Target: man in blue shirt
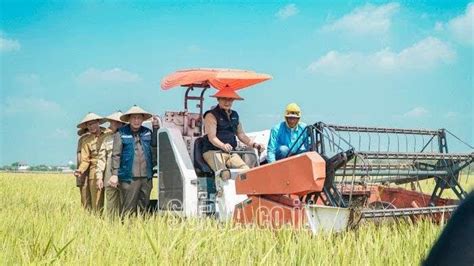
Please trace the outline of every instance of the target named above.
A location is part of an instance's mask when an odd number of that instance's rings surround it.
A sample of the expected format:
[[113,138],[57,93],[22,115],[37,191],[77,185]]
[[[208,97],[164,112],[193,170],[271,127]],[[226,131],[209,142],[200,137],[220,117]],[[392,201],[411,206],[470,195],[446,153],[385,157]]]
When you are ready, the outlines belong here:
[[295,103],[291,103],[286,107],[285,114],[285,121],[282,122],[274,126],[271,131],[267,149],[267,161],[270,163],[280,159],[286,158],[289,154],[293,155],[302,153],[308,151],[309,147],[308,138],[307,136],[300,136],[305,130],[306,124],[300,122],[301,114],[300,107]]

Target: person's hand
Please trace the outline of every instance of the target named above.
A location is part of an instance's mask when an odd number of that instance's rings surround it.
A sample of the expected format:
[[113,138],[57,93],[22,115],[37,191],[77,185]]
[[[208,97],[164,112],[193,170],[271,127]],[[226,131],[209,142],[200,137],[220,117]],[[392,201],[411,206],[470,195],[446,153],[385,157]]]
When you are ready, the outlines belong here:
[[257,149],[259,153],[262,153],[265,149],[265,148],[264,144],[256,143],[255,143],[252,145],[254,146],[252,147]]
[[154,115],[152,118],[152,124],[153,128],[160,128],[161,124],[160,126],[160,120],[157,115]]
[[230,144],[226,143],[222,146],[222,150],[225,152],[230,153],[233,149],[233,148]]
[[79,177],[83,174],[79,171],[77,170],[75,170],[73,174],[74,174],[75,177]]
[[117,188],[118,184],[118,177],[116,175],[112,175],[109,180],[108,183],[111,187],[116,188]]
[[101,189],[105,186],[104,185],[103,179],[97,179],[96,184],[96,185],[99,190],[103,190]]

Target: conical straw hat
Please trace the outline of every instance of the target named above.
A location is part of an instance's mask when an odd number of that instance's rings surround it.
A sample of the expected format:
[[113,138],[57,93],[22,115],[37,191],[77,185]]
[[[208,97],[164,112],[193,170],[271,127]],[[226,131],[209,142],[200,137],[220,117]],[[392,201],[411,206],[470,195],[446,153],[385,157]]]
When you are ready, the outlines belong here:
[[106,122],[106,120],[102,117],[94,113],[90,112],[84,117],[84,118],[77,126],[77,128],[86,128],[86,123],[90,121],[98,120],[99,124],[102,124]]
[[120,118],[120,120],[127,122],[129,122],[129,119],[130,115],[135,114],[141,114],[144,116],[144,120],[146,120],[152,117],[152,114],[149,113],[138,106],[136,105],[134,105],[123,115]]
[[119,109],[117,112],[113,113],[106,117],[107,120],[110,121],[114,121],[123,123],[127,123],[126,122],[120,119],[123,114]]
[[221,90],[220,90],[216,93],[215,94],[210,96],[210,97],[221,98],[228,98],[238,100],[243,100],[243,98],[242,98],[237,94],[235,90],[229,89],[223,89]]

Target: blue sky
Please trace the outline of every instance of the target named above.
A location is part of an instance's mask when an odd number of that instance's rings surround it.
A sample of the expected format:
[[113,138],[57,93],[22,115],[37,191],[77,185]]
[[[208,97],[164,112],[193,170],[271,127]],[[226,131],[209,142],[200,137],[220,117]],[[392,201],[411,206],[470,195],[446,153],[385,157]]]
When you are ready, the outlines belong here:
[[[247,1],[242,3],[221,1],[21,1],[1,0],[0,13],[0,136],[0,165],[21,161],[33,164],[45,163],[62,164],[74,159],[76,141],[75,126],[89,110],[105,116],[118,109],[126,110],[135,103],[154,113],[163,114],[165,110],[182,110],[183,90],[160,91],[159,82],[167,74],[179,69],[194,67],[216,67],[249,69],[273,75],[273,80],[240,92],[246,100],[235,104],[247,132],[269,128],[281,119],[284,106],[290,102],[297,102],[302,107],[305,123],[321,121],[343,124],[414,128],[446,128],[470,143],[474,143],[473,114],[474,87],[473,82],[474,62],[473,45],[474,4],[467,1],[403,1],[397,2],[375,1],[370,2],[348,1],[261,2]],[[209,98],[207,105],[214,104],[215,99]]]

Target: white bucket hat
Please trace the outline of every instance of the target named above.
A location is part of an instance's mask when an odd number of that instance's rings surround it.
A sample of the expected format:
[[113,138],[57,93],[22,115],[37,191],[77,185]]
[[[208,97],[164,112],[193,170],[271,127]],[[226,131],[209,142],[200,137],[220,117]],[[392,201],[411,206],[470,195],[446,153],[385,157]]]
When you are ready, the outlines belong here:
[[86,123],[91,121],[98,120],[99,124],[102,124],[106,122],[106,120],[102,117],[94,113],[90,112],[89,112],[77,126],[77,128],[78,128],[82,129],[87,128]]
[[120,117],[120,120],[127,122],[129,122],[130,115],[135,114],[141,114],[144,116],[144,120],[146,120],[152,117],[153,115],[150,113],[149,113],[138,106],[136,105],[134,105],[124,114]]

